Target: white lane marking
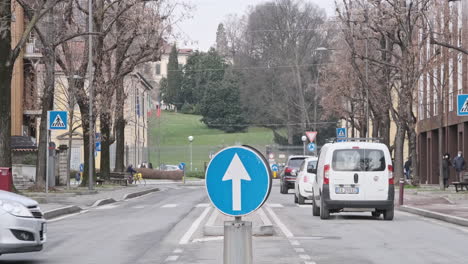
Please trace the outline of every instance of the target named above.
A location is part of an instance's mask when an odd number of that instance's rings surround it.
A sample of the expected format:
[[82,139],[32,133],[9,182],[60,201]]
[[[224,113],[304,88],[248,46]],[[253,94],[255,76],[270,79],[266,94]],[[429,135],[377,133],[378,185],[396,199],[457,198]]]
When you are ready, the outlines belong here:
[[204,242],[213,241],[217,241],[222,240],[225,238],[222,236],[214,236],[216,237],[211,237],[195,239],[191,242],[195,243]]
[[276,224],[281,230],[283,233],[287,238],[291,238],[295,236],[292,233],[281,221],[271,208],[266,208],[266,209],[269,213],[272,218]]
[[119,206],[121,204],[110,204],[101,206],[95,208],[95,210],[104,210],[113,209]]
[[295,240],[290,240],[291,245],[294,246],[299,246],[300,245],[299,241]]
[[209,207],[209,204],[208,203],[199,203],[201,204],[197,204],[196,207],[198,208],[202,207],[200,208],[204,208]]
[[178,248],[174,250],[173,253],[176,254],[182,253],[183,251],[184,250]]
[[259,208],[257,211],[264,225],[271,226],[272,224],[272,223],[262,208]]
[[131,208],[138,209],[142,209],[146,207],[141,205],[139,206],[134,206]]
[[297,252],[295,253],[304,253],[305,252],[304,248],[295,248],[293,249]]
[[211,208],[209,207],[207,207],[197,219],[193,222],[191,226],[180,240],[179,243],[179,244],[184,245],[182,244],[187,244],[192,236],[198,228],[201,223],[206,216],[209,212]]
[[208,226],[213,226],[217,217],[219,213],[219,211],[215,209],[210,216],[206,224]]
[[267,206],[273,208],[279,208],[284,207],[282,204],[268,203]]
[[306,204],[300,205],[302,204],[297,204],[296,203],[297,207],[304,208],[309,208],[312,206],[310,204]]
[[303,254],[299,255],[300,258],[304,260],[309,260],[312,258],[308,255],[301,255]]
[[310,261],[305,261],[304,264],[316,264],[316,262]]
[[178,261],[176,260],[180,257],[176,255],[172,255],[174,256],[168,256],[165,261],[165,262],[176,261]]
[[86,213],[90,210],[83,210],[77,213],[67,215],[55,218],[48,220],[47,219],[47,223],[50,223],[58,221],[71,217]]
[[178,206],[177,204],[168,204],[161,206],[161,208],[174,208]]

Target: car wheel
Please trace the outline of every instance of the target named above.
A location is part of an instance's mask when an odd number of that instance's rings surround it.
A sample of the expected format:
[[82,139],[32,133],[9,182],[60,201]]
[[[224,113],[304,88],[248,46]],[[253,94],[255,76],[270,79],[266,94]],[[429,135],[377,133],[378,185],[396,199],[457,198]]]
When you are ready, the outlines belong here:
[[371,213],[373,217],[377,217],[376,218],[380,217],[381,213],[382,212],[375,210],[377,211],[374,211]]
[[298,204],[303,205],[301,204],[305,204],[305,199],[299,192],[298,196],[297,200],[298,198]]
[[383,213],[384,220],[388,220],[389,221],[393,220],[394,216],[394,208],[392,208],[388,210],[385,210]]
[[[312,201],[313,203],[312,208],[312,212],[313,216],[320,216],[320,209],[317,205],[317,203],[315,199],[316,198],[313,198]],[[314,195],[312,196],[314,197]]]
[[286,194],[288,193],[288,189],[285,183],[282,182],[280,186],[280,193],[282,194]]
[[324,199],[321,199],[320,214],[320,218],[323,219],[328,219],[330,216],[330,212],[326,205],[325,204]]
[[296,194],[294,194],[294,203],[298,203],[298,198]]

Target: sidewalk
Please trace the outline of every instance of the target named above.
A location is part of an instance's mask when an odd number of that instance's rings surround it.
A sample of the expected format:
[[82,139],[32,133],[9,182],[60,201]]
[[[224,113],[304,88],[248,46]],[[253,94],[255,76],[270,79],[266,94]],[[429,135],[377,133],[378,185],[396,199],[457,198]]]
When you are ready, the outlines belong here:
[[21,194],[36,200],[44,213],[46,218],[48,219],[71,213],[75,213],[92,206],[108,204],[125,199],[134,198],[151,192],[158,191],[157,185],[131,185],[129,186],[113,186],[95,187],[95,190],[90,191],[85,187],[77,187],[73,186],[69,191],[64,187],[58,188],[58,192],[41,193],[37,192],[24,192]]
[[[414,189],[409,189],[405,188],[404,199],[404,206],[396,208],[404,211],[436,219],[461,225],[468,226],[468,191],[460,192],[455,192],[455,188],[451,186],[444,191],[441,191],[438,186],[432,185],[430,186],[424,186]],[[397,204],[399,196],[399,191],[397,188],[395,198]]]

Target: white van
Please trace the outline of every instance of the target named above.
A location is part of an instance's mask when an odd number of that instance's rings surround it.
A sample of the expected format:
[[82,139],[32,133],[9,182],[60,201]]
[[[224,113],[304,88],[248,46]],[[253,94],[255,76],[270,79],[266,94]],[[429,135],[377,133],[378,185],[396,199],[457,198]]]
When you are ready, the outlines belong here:
[[313,216],[319,216],[320,214],[321,219],[328,219],[330,214],[345,211],[371,211],[374,217],[379,217],[382,213],[385,220],[392,220],[394,215],[394,188],[393,167],[391,157],[388,149],[386,145],[372,142],[348,141],[349,142],[331,143],[325,144],[322,148],[319,156],[316,174],[316,180],[313,184]]

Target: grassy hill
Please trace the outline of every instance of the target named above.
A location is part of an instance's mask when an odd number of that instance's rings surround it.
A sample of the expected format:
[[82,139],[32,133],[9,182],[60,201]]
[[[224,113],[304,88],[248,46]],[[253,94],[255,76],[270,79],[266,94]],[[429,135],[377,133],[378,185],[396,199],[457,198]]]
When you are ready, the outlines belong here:
[[[159,163],[176,165],[181,162],[185,162],[190,170],[190,152],[188,136],[194,136],[193,146],[193,170],[204,170],[204,163],[209,161],[209,154],[214,153],[225,147],[238,144],[244,144],[253,146],[262,151],[265,151],[265,146],[273,143],[273,133],[269,129],[257,127],[251,127],[244,133],[226,133],[217,129],[210,129],[200,121],[201,116],[184,114],[169,112],[162,112],[160,121],[156,117],[150,118],[149,129],[149,152],[150,160],[156,167]],[[160,141],[160,149],[158,149],[158,136]]]

